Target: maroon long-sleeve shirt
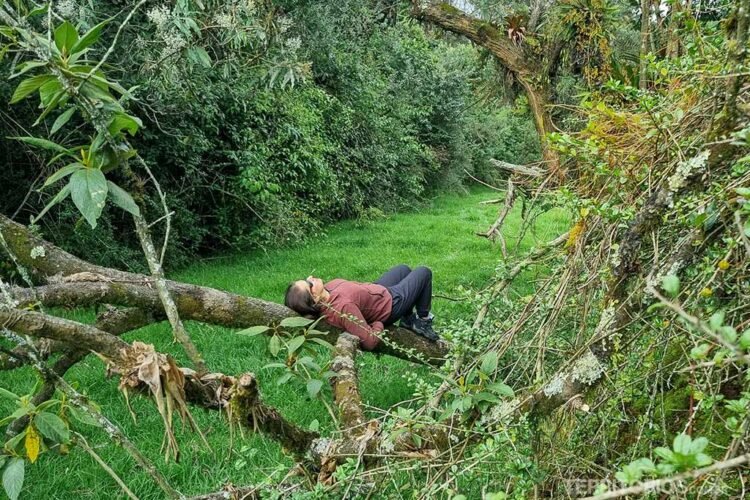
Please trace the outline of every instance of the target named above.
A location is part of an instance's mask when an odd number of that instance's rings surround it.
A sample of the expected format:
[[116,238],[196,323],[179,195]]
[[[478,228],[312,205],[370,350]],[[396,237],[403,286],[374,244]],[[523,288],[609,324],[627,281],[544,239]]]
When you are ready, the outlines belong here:
[[386,288],[376,284],[352,282],[341,279],[335,279],[323,285],[330,295],[328,300],[321,306],[321,311],[327,322],[356,336],[360,339],[360,345],[363,350],[373,350],[379,342],[377,334],[384,329],[383,323],[390,316],[392,309],[392,297]]

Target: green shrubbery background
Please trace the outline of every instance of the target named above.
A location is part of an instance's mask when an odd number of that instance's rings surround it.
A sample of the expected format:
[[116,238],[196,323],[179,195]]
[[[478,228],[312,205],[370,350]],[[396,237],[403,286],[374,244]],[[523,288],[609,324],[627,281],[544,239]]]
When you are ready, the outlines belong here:
[[[145,123],[134,143],[164,188],[173,217],[169,266],[180,267],[197,255],[227,250],[284,245],[322,234],[330,221],[409,209],[436,191],[463,189],[468,172],[487,180],[498,180],[487,160],[492,157],[523,164],[538,158],[537,138],[522,101],[509,108],[498,96],[487,93],[496,70],[472,46],[428,36],[418,24],[395,11],[374,9],[360,1],[347,0],[333,4],[289,1],[273,13],[285,40],[276,47],[246,48],[211,54],[211,64],[198,64],[192,47],[157,63],[171,43],[166,35],[162,46],[144,40],[159,39],[159,21],[153,13],[139,13],[123,35],[122,49],[113,54],[109,71],[126,87],[136,86],[137,101],[129,105]],[[4,110],[0,143],[5,167],[0,174],[3,190],[0,209],[24,224],[42,209],[51,194],[36,191],[50,171],[42,155],[7,137],[23,135],[48,136],[44,125],[31,127],[38,113],[31,101]],[[117,210],[107,210],[96,232],[74,222],[79,216],[68,201],[41,222],[45,236],[68,249],[86,248],[89,258],[105,265],[138,269],[142,260],[127,217]],[[95,4],[91,10],[81,6],[71,11],[72,20],[84,29],[101,20],[89,17],[116,13],[112,5]],[[0,82],[0,98],[8,102],[17,81]],[[293,86],[286,79],[285,65],[294,63],[299,70]],[[61,143],[76,144],[76,131],[55,139]],[[161,216],[158,199],[151,199],[152,220]],[[4,60],[2,70],[8,75],[13,61]],[[26,203],[18,210],[30,189]]]

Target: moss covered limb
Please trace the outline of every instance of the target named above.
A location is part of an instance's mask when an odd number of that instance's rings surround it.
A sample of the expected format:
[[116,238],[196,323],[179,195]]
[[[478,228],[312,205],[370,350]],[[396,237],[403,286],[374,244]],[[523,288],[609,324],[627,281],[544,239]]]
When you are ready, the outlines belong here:
[[[123,309],[116,309],[112,308],[104,311],[97,316],[96,328],[117,336],[154,322],[153,317],[145,311],[133,308]],[[83,349],[78,346],[71,347],[60,343],[60,345],[65,345],[60,356],[51,367],[52,371],[59,377],[63,377],[67,371],[90,353],[88,349]],[[31,402],[37,406],[50,399],[54,394],[56,386],[55,380],[46,380],[43,386],[33,397]],[[10,435],[15,435],[27,426],[28,417],[22,417],[10,424],[6,433]],[[18,357],[19,361],[25,357]],[[23,349],[22,345],[17,349]]]
[[[192,404],[214,410],[229,408],[241,424],[251,429],[258,430],[281,443],[283,447],[299,456],[308,451],[313,441],[319,437],[317,433],[305,430],[288,421],[275,409],[262,402],[254,375],[245,374],[236,379],[220,373],[200,374],[190,369],[182,368],[184,379],[184,391],[186,400]],[[119,338],[95,327],[35,312],[0,307],[0,325],[20,334],[53,339],[74,344],[78,347],[84,346],[103,355],[112,361],[115,370],[130,370],[134,361],[138,363],[143,352]],[[73,356],[62,364],[70,364]],[[60,377],[55,369],[55,381]]]
[[355,364],[355,359],[360,339],[345,333],[340,335],[335,346],[333,362],[331,368],[337,375],[331,379],[334,400],[337,406],[339,414],[340,426],[345,435],[350,438],[355,438],[362,430],[366,420],[362,406],[361,396],[359,390],[357,372]]
[[0,307],[0,326],[20,334],[38,338],[45,338],[65,343],[69,345],[88,349],[99,353],[111,359],[120,359],[123,351],[127,351],[131,345],[117,337],[92,326],[63,319],[37,312]]
[[513,43],[501,29],[488,22],[470,16],[453,6],[448,2],[413,2],[412,12],[415,17],[437,25],[444,29],[466,37],[473,42],[489,50],[507,68],[520,76],[525,75],[536,75],[541,71],[534,63],[535,59],[527,56],[522,48]]

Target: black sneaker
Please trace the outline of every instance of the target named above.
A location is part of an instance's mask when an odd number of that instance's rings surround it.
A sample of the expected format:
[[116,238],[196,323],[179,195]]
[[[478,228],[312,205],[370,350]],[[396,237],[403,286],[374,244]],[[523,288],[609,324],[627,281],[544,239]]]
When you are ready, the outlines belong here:
[[426,338],[431,341],[435,341],[439,340],[439,337],[432,327],[432,317],[425,319],[420,318],[415,315],[412,321],[410,329],[416,333]]
[[399,323],[400,327],[412,330],[413,329],[414,319],[416,318],[416,314],[412,312],[411,314],[400,319]]

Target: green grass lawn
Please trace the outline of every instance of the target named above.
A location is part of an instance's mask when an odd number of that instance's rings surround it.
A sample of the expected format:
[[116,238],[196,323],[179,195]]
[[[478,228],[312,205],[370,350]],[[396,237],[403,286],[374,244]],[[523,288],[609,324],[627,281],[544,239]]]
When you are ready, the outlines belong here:
[[[501,258],[499,246],[474,235],[494,222],[499,206],[478,203],[503,194],[477,189],[469,194],[440,196],[417,212],[396,214],[383,220],[361,224],[349,220],[331,227],[326,236],[299,247],[232,255],[200,261],[171,278],[280,302],[288,282],[312,274],[326,280],[337,277],[370,282],[394,264],[427,265],[433,269],[435,295],[454,297],[458,287],[479,288],[487,284]],[[151,401],[132,396],[131,405],[138,418],[134,423],[117,388],[117,380],[104,380],[104,364],[92,356],[69,372],[67,379],[101,405],[104,411],[146,455],[156,462],[173,486],[188,496],[216,490],[225,484],[244,485],[282,476],[291,463],[273,441],[235,429],[231,436],[225,419],[219,413],[195,409],[193,413],[213,449],[207,450],[196,435],[178,425],[176,432],[182,451],[181,462],[165,464],[159,453],[162,440],[162,423]],[[265,338],[236,336],[232,330],[190,322],[187,327],[212,370],[236,375],[250,370],[259,376],[263,398],[290,419],[305,427],[317,421],[323,430],[333,425],[322,402],[308,399],[303,386],[292,382],[278,388],[274,381],[279,372],[262,367],[273,360],[267,351]],[[67,457],[44,454],[36,464],[27,466],[26,484],[21,498],[108,498],[124,496],[111,478],[83,451],[75,447]],[[385,408],[411,397],[413,391],[403,378],[413,372],[430,378],[430,369],[393,358],[364,354],[358,357],[363,399],[371,407]],[[140,498],[162,498],[161,491],[134,464],[127,454],[96,429],[86,428],[84,433],[99,454],[124,480]],[[139,340],[155,344],[158,350],[172,353],[184,364],[186,358],[172,341],[169,325],[159,324],[126,335],[126,341]],[[563,232],[568,219],[561,211],[543,215],[533,234],[528,234],[520,246],[522,252],[537,243],[545,242]],[[459,317],[471,318],[473,311],[464,303],[437,297],[433,305],[438,331],[442,320]],[[29,391],[35,382],[35,374],[27,368],[10,372],[0,372],[0,386],[17,392]],[[511,249],[521,221],[518,209],[514,211],[503,229]],[[71,311],[69,316],[90,321],[94,314],[86,311]],[[7,403],[0,400],[0,415],[7,414]],[[533,286],[520,280],[521,289]],[[324,390],[323,398],[330,398],[330,390]]]

